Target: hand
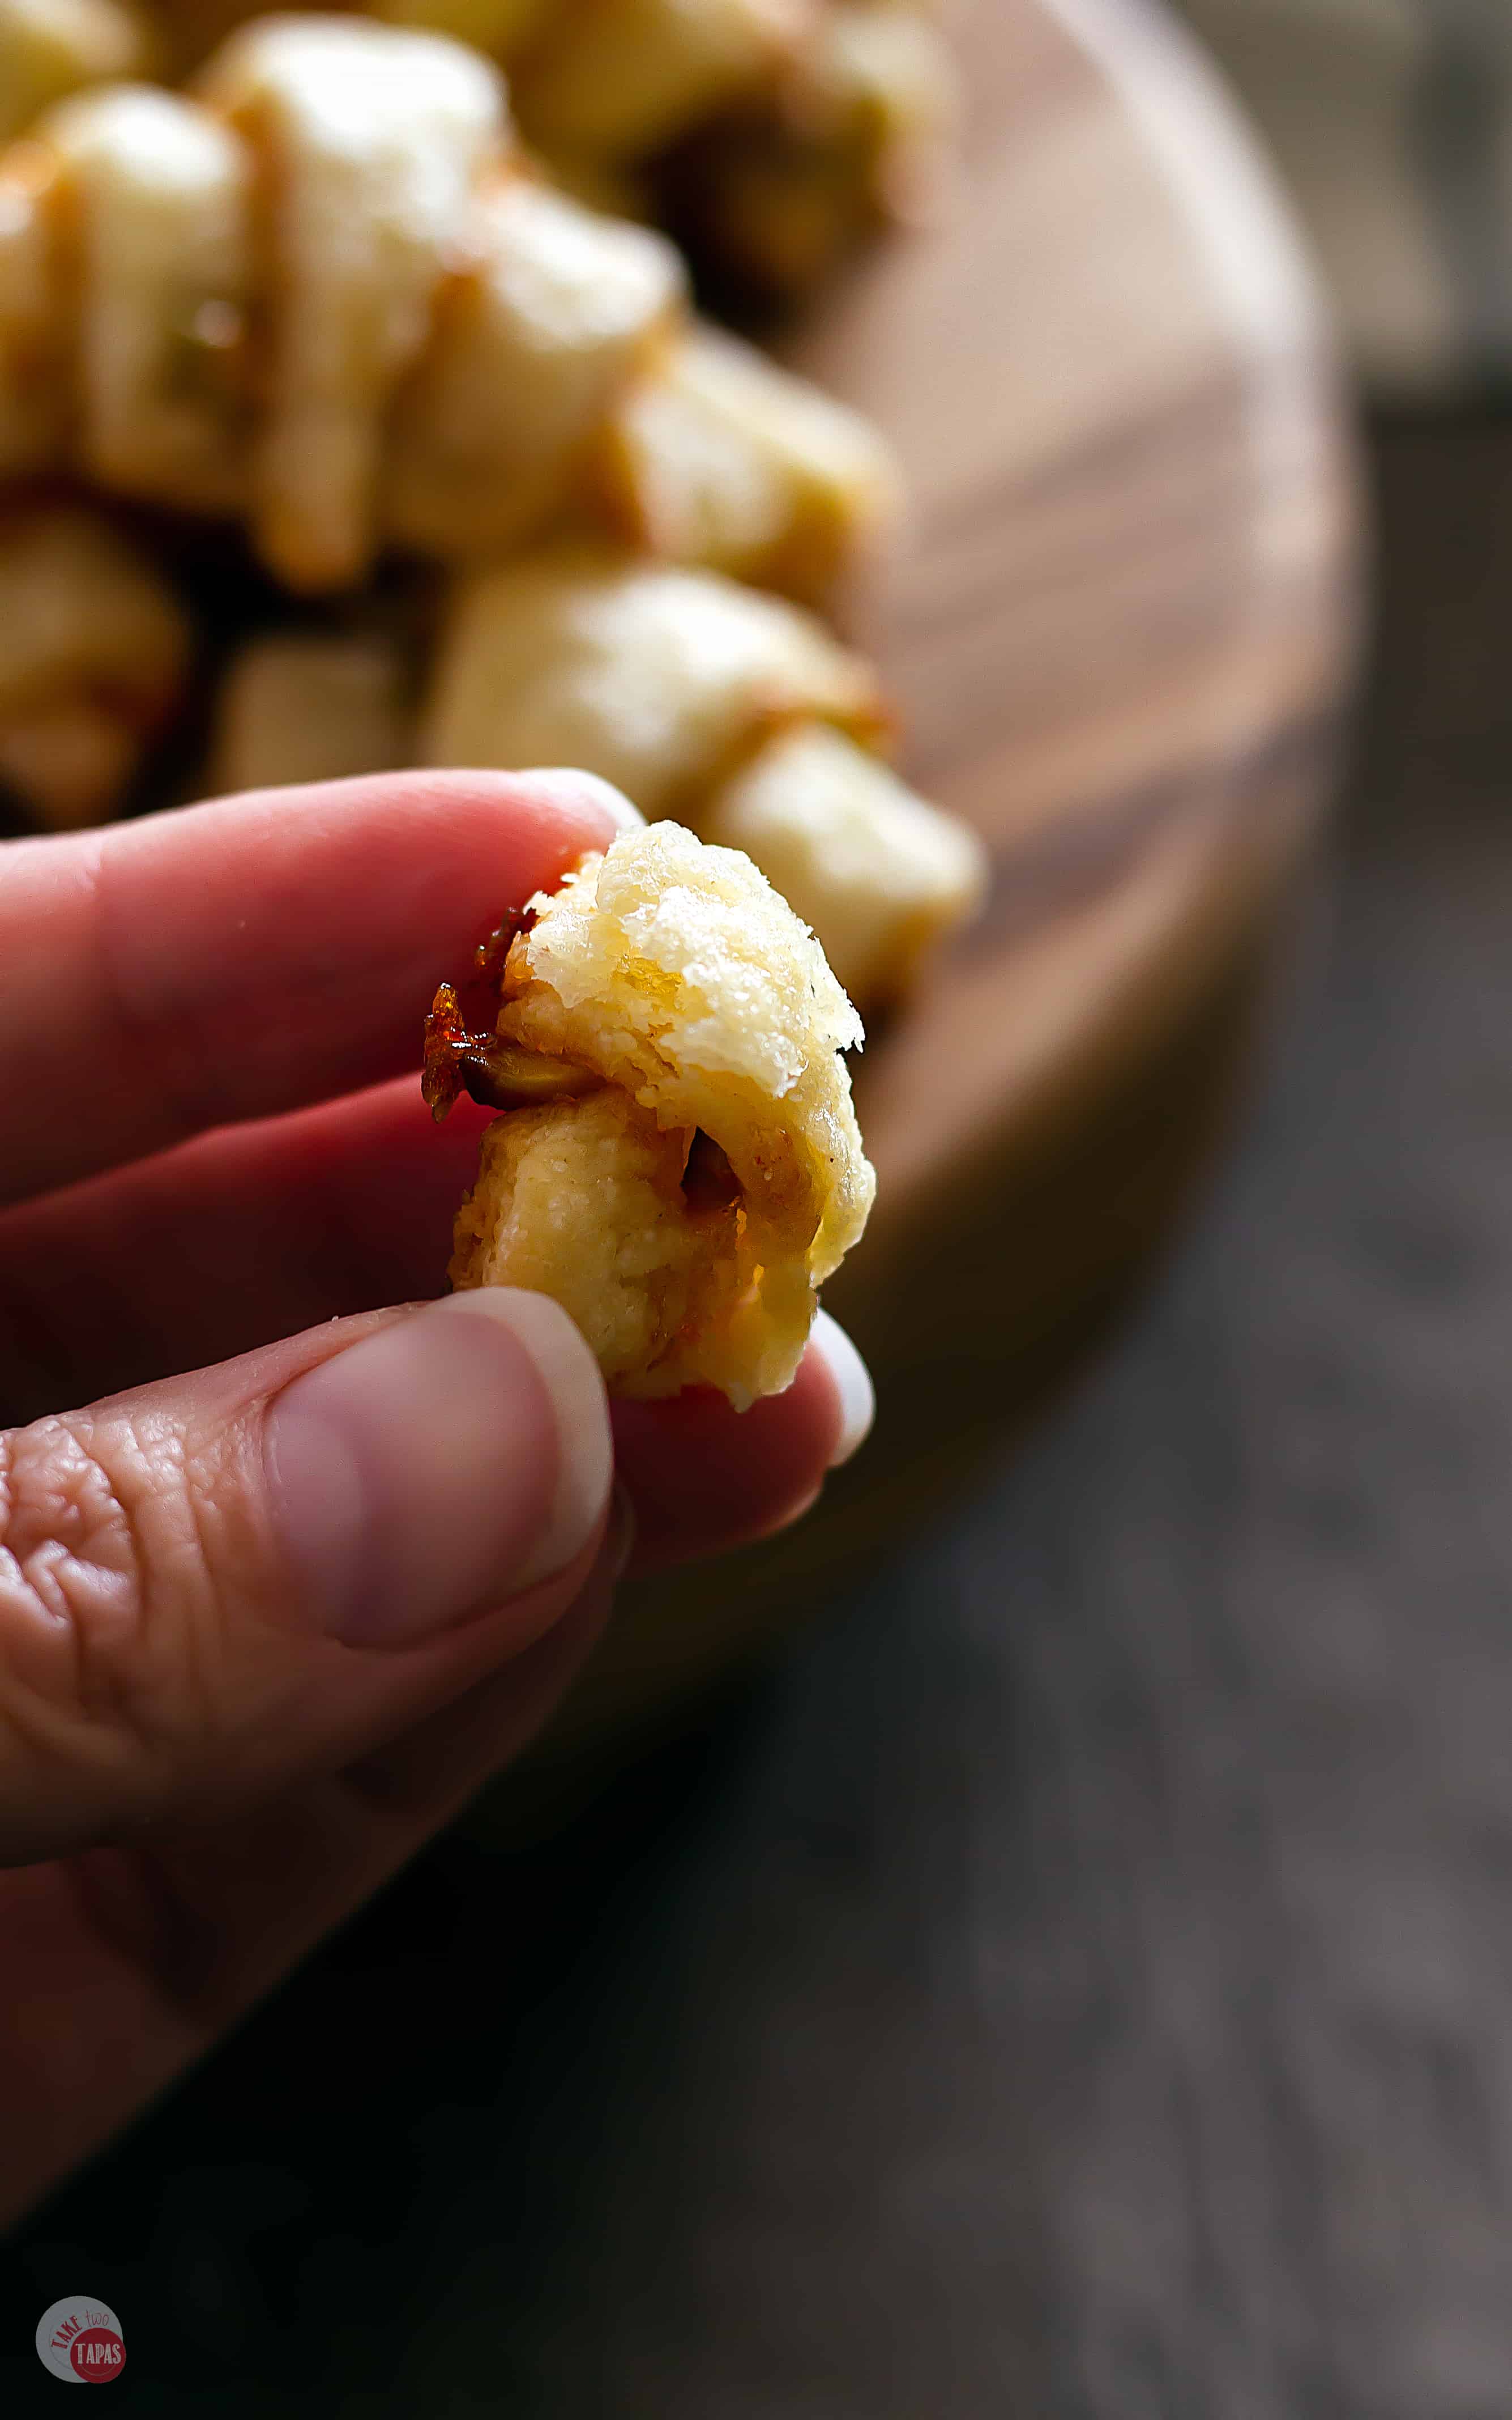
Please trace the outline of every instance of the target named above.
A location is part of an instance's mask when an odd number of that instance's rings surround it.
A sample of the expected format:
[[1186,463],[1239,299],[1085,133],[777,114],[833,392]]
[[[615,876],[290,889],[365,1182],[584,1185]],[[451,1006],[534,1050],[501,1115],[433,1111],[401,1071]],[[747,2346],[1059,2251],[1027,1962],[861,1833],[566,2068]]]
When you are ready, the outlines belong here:
[[501,909],[552,881],[632,812],[584,776],[379,778],[220,802],[88,835],[13,844],[0,855],[0,2218],[19,2211],[173,2075],[424,1840],[547,1718],[601,1628],[620,1569],[714,1551],[794,1518],[867,1425],[869,1388],[852,1349],[826,1325],[790,1391],[737,1419],[717,1398],[607,1409],[596,1366],[566,1316],[544,1297],[495,1290],[440,1301],[453,1214],[475,1161],[476,1119],[431,1125],[415,1078],[422,1016],[437,977],[460,965]]

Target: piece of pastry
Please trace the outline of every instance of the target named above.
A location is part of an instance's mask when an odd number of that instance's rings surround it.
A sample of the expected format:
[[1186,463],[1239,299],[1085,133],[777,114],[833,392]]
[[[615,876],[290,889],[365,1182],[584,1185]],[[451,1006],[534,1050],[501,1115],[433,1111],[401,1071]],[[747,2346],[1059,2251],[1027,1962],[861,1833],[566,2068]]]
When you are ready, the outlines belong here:
[[867,565],[902,518],[902,481],[890,448],[862,417],[722,331],[697,322],[681,333],[666,358],[629,389],[605,425],[599,456],[605,511],[612,526],[635,548],[675,563],[703,566],[822,607]]
[[212,795],[336,779],[399,768],[413,760],[412,722],[403,655],[398,644],[376,633],[294,631],[266,636],[250,642],[232,663],[219,692],[205,786]]
[[187,673],[191,641],[184,612],[149,562],[113,528],[81,506],[15,506],[0,516],[0,780],[39,823],[60,829],[97,821],[115,805],[149,744],[178,703]]
[[862,1234],[875,1187],[855,1118],[844,1052],[861,1043],[860,1023],[812,937],[746,858],[664,823],[625,835],[530,905],[480,957],[498,1014],[474,1032],[450,985],[439,992],[426,1036],[426,1096],[439,1118],[463,1088],[502,1112],[483,1134],[478,1179],[457,1218],[451,1280],[457,1289],[503,1283],[546,1292],[565,1307],[594,1349],[611,1393],[646,1399],[702,1386],[721,1390],[738,1410],[791,1383],[810,1332],[821,1284]]
[[462,581],[440,643],[420,735],[425,761],[442,766],[578,765],[612,782],[647,815],[696,822],[712,789],[748,758],[774,729],[800,721],[823,721],[867,738],[885,723],[885,707],[874,670],[799,609],[710,574],[666,567],[586,545],[556,545]]
[[672,815],[707,838],[745,848],[811,926],[863,1009],[902,997],[927,950],[972,913],[985,891],[986,853],[972,832],[905,789],[874,753],[888,735],[886,706],[874,671],[803,611],[707,573],[672,569],[584,547],[553,546],[463,582],[440,643],[419,738],[426,761],[450,767],[577,764],[615,783],[650,817]]
[[988,862],[981,842],[970,829],[917,796],[888,767],[829,726],[804,722],[770,737],[749,763],[709,797],[699,826],[706,839],[748,853],[797,913],[819,933],[837,977],[870,1014],[907,997],[931,949],[977,913],[986,893]]
[[390,427],[382,487],[383,523],[393,539],[442,556],[500,553],[570,507],[586,483],[590,451],[632,381],[652,375],[686,306],[686,279],[676,253],[664,238],[637,225],[608,220],[524,175],[495,179],[472,204],[465,240],[473,267],[442,290],[427,350],[400,397]]
[[272,19],[237,35],[204,70],[200,91],[231,130],[243,137],[253,157],[269,293],[261,406],[252,459],[253,511],[262,557],[295,586],[343,585],[365,570],[378,485],[383,419],[403,374],[418,362],[428,341],[436,292],[456,258],[476,181],[502,155],[507,119],[501,82],[480,54],[429,35],[322,18]]
[[825,0],[559,0],[514,68],[520,107],[532,139],[551,147],[632,158],[657,148],[742,94],[775,81],[800,52]]
[[808,40],[774,87],[750,97],[726,118],[694,132],[659,171],[662,204],[671,225],[703,265],[767,301],[793,301],[825,278],[861,240],[888,222],[911,222],[933,210],[956,139],[959,101],[954,60],[943,36],[919,0],[835,0],[817,13]]
[[[248,449],[252,427],[247,337],[254,304],[253,172],[248,150],[217,117],[151,85],[116,85],[82,95],[51,115],[39,130],[39,151],[50,163],[50,182],[39,192],[34,223],[54,240],[52,274],[75,300],[77,337],[73,363],[61,362],[52,385],[53,425],[46,434],[47,460],[62,459],[71,441],[80,469],[103,488],[194,511],[230,515],[250,501]],[[75,416],[69,389],[70,365],[80,406]]]
[[129,11],[112,0],[0,0],[0,142],[12,140],[44,109],[81,86],[139,72],[145,63],[146,46],[140,25]]
[[0,152],[0,479],[23,478],[53,466],[62,450],[70,330],[60,298],[63,269],[54,194],[57,181],[54,158],[44,147],[25,141]]

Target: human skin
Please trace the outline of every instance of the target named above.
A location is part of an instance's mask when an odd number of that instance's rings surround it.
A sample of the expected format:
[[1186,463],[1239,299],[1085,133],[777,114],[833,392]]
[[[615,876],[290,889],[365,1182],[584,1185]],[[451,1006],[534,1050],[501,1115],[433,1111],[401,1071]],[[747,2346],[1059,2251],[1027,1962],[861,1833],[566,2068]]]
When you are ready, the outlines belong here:
[[581,776],[393,775],[218,802],[98,832],[11,844],[0,853],[0,2220],[15,2217],[168,2082],[409,1855],[544,1723],[601,1630],[619,1574],[715,1553],[795,1519],[866,1427],[865,1373],[826,1326],[789,1391],[737,1418],[717,1396],[609,1406],[589,1352],[554,1304],[496,1289],[439,1304],[455,1205],[473,1171],[478,1120],[431,1125],[414,1075],[424,1002],[494,921],[632,817],[616,795]]

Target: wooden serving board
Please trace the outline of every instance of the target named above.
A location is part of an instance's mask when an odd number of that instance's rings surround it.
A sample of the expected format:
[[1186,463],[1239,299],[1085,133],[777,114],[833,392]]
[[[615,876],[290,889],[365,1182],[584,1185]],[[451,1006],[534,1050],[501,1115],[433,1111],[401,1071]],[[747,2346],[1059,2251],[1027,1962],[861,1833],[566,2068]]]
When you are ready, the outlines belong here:
[[816,1605],[1045,1397],[1164,1233],[1232,1091],[1245,1013],[1288,876],[1325,799],[1356,646],[1356,519],[1351,458],[1327,334],[1284,214],[1215,79],[1170,21],[1143,0],[979,0],[961,35],[970,114],[960,190],[941,225],[886,246],[790,345],[793,361],[874,416],[899,446],[917,499],[911,537],[862,616],[904,713],[910,773],[988,836],[996,875],[986,918],[862,1064],[857,1101],[880,1190],[870,1234],[825,1298],[864,1347],[879,1381],[879,1426],[869,1447],[793,1536],[723,1566],[634,1590],[546,1753],[557,1758],[690,1689]]

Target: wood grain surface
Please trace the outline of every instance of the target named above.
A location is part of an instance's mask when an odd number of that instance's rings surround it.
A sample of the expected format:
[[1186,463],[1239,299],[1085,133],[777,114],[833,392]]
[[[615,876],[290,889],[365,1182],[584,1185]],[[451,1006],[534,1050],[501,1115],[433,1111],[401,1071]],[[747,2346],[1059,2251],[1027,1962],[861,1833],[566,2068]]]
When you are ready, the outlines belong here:
[[859,612],[902,705],[912,774],[989,837],[996,876],[986,917],[904,1018],[872,1040],[856,1090],[880,1195],[870,1235],[825,1297],[862,1342],[879,1379],[879,1429],[863,1458],[796,1536],[720,1571],[636,1593],[555,1737],[571,1752],[795,1618],[929,1506],[966,1453],[1038,1406],[1167,1228],[1227,1092],[1253,961],[1327,788],[1355,640],[1355,499],[1343,415],[1310,285],[1249,144],[1191,46],[1142,0],[981,0],[962,27],[970,110],[960,191],[939,227],[880,252],[791,343],[794,360],[876,417],[900,448],[916,497],[912,537]]

